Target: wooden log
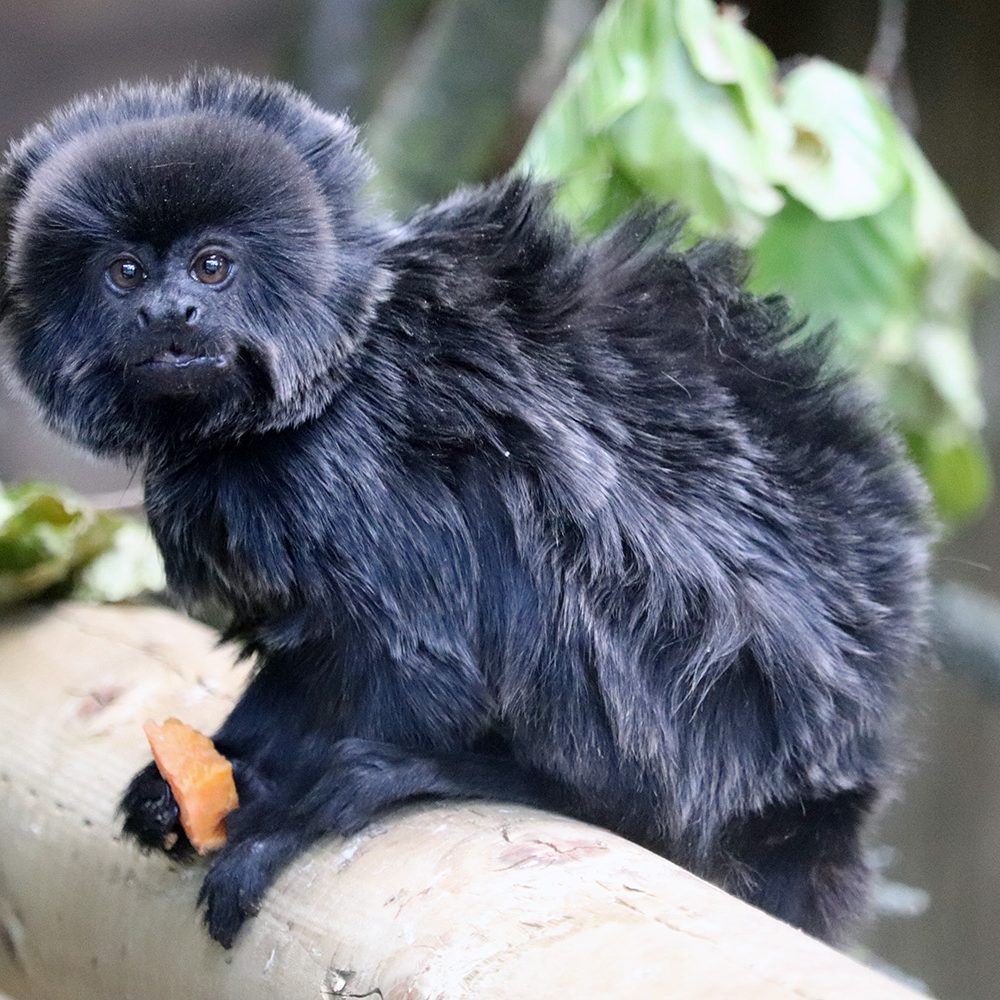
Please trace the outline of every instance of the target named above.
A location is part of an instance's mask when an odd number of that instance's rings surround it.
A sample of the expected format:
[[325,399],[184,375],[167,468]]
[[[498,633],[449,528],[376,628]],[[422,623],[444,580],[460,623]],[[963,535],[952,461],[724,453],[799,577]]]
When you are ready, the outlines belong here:
[[207,861],[181,867],[158,855],[145,856],[118,837],[115,804],[121,788],[148,756],[141,722],[174,714],[209,732],[220,720],[244,679],[229,650],[216,650],[211,632],[164,609],[63,606],[19,613],[0,624],[0,988],[19,1000],[137,1000],[380,997],[384,1000],[482,1000],[500,998],[685,998],[902,1000],[912,993],[642,849],[595,827],[538,812],[495,804],[431,804],[399,811],[353,838],[324,842],[288,870],[228,953],[207,938],[195,913],[195,897]]

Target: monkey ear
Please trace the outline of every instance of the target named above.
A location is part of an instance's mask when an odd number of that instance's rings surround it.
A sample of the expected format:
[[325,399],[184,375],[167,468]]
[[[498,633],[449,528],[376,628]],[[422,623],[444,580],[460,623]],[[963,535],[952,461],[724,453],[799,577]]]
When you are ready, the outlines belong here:
[[353,202],[359,190],[374,174],[374,165],[358,142],[358,130],[345,115],[329,113],[310,103],[308,109],[293,140],[306,163],[314,171],[327,195],[335,203]]
[[302,130],[302,151],[306,159],[315,163],[320,161],[330,152],[353,150],[357,144],[358,130],[346,115],[328,112],[312,104]]

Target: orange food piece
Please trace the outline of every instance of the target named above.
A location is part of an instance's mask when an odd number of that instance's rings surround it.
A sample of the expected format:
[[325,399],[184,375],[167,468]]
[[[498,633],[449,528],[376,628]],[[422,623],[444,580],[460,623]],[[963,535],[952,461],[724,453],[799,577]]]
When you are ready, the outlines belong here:
[[150,720],[143,726],[158,770],[170,786],[179,808],[181,825],[199,855],[222,848],[226,841],[225,817],[240,806],[231,763],[217,751],[211,739],[176,718],[169,718],[160,726]]

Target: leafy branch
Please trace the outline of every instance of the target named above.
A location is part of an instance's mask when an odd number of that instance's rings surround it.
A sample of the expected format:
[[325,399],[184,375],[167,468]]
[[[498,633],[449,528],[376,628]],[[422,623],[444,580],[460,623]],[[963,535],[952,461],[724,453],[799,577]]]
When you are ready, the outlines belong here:
[[523,168],[560,183],[559,207],[581,230],[597,232],[644,200],[675,200],[689,212],[689,238],[726,234],[749,249],[753,263],[751,286],[760,293],[783,292],[817,327],[835,321],[842,353],[880,385],[945,518],[958,518],[981,508],[990,493],[990,476],[979,433],[984,420],[970,335],[972,298],[983,281],[1000,273],[997,254],[971,231],[953,199],[872,82],[822,59],[801,60],[783,76],[771,52],[744,28],[733,8],[718,7],[709,0],[614,0],[603,13],[560,90],[535,127],[520,161]]

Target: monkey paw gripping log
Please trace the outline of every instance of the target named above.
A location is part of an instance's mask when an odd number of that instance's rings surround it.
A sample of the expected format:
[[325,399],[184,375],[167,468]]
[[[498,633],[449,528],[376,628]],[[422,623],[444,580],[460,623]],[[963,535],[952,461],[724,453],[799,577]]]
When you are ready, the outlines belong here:
[[493,804],[435,805],[398,811],[352,838],[324,841],[289,867],[230,953],[207,939],[194,912],[204,861],[180,865],[158,852],[146,855],[120,837],[116,805],[121,786],[149,753],[141,731],[144,719],[175,714],[208,732],[227,712],[244,679],[209,631],[162,609],[64,606],[7,617],[0,627],[0,987],[15,1000],[101,1000],[141,996],[146,1000],[205,996],[215,1000],[381,996],[387,1000],[600,997],[604,1000],[635,997],[903,1000],[909,992],[651,854],[601,829],[526,809]]

